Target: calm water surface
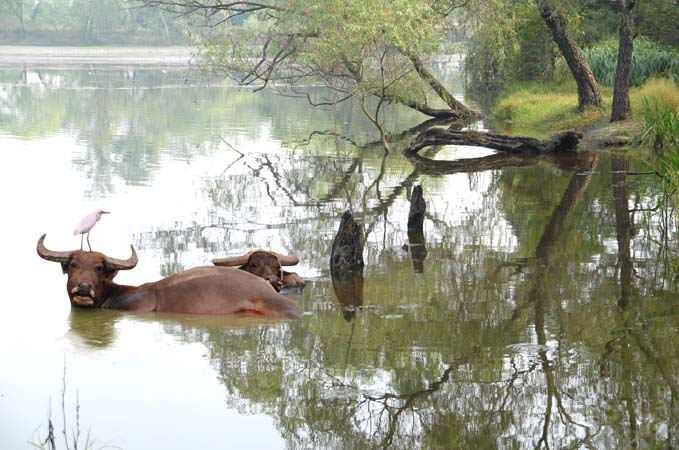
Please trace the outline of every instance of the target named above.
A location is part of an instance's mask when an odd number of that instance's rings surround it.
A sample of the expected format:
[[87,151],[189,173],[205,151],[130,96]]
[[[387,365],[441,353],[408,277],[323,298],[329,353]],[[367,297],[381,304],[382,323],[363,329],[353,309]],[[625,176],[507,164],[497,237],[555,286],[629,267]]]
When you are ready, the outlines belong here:
[[[0,333],[0,449],[19,449],[45,437],[50,410],[59,438],[63,427],[62,396],[68,429],[75,427],[77,405],[82,434],[89,432],[96,445],[127,449],[246,448],[662,448],[679,445],[679,304],[671,265],[676,239],[674,219],[656,210],[658,186],[652,176],[627,174],[645,169],[624,152],[589,154],[567,159],[536,159],[521,167],[479,171],[452,166],[431,172],[400,157],[398,138],[393,153],[385,158],[357,109],[348,106],[331,111],[310,110],[304,101],[240,90],[190,71],[156,68],[92,66],[86,68],[0,69],[0,129],[3,254]],[[263,247],[301,257],[296,271],[311,281],[303,292],[290,293],[306,313],[295,322],[70,310],[60,266],[37,258],[34,245],[44,232],[48,247],[64,251],[80,246],[72,231],[81,216],[97,206],[112,211],[92,231],[92,247],[113,257],[126,258],[132,243],[140,254],[139,266],[116,277],[119,283],[138,284],[209,262],[211,258]],[[350,210],[367,231],[364,278],[343,284],[331,278],[328,265],[333,237],[345,210]],[[422,184],[428,208],[424,226],[425,258],[411,246],[406,226],[410,191]],[[388,121],[396,134],[416,124],[419,117],[393,110]],[[443,148],[433,157],[448,160],[478,155],[478,149]]]

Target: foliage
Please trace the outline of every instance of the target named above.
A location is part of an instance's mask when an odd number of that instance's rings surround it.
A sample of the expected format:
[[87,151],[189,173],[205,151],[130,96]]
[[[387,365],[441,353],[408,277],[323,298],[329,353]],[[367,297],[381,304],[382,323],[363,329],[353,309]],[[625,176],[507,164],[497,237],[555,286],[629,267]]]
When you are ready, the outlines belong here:
[[679,46],[679,33],[677,33],[677,25],[679,22],[679,5],[676,1],[670,0],[646,0],[637,4],[636,24],[639,34],[653,41],[666,45]]
[[[495,6],[492,14],[484,17],[474,30],[469,42],[469,51],[465,68],[465,74],[468,89],[474,94],[486,95],[488,89],[498,90],[509,83],[531,81],[535,80],[546,81],[553,78],[557,57],[559,52],[551,34],[540,14],[539,8],[532,2],[505,2]],[[577,32],[581,28],[582,16],[568,4],[560,4],[560,10],[564,15],[572,32]]]
[[[630,77],[630,86],[639,86],[652,77],[672,77],[679,81],[679,51],[675,48],[661,45],[644,38],[637,38],[634,43],[634,49]],[[618,40],[610,39],[583,50],[598,83],[607,86],[612,86],[615,78],[618,50]],[[557,64],[561,80],[567,72],[564,60],[559,60]]]
[[274,4],[261,11],[248,14],[243,26],[224,26],[224,34],[207,40],[202,54],[204,63],[246,85],[270,86],[278,89],[289,88],[296,95],[307,96],[300,91],[314,79],[333,89],[334,94],[324,99],[320,104],[331,104],[353,96],[363,99],[372,94],[397,101],[426,103],[427,86],[412,75],[412,67],[407,54],[414,53],[421,57],[434,54],[443,42],[442,36],[451,24],[438,8],[445,2],[429,2],[417,0],[381,0],[369,3],[363,2],[289,0],[280,6]]
[[490,90],[495,91],[506,82],[509,76],[509,62],[515,54],[518,46],[516,32],[514,11],[510,3],[500,0],[496,0],[487,8],[482,8],[479,13],[470,24],[471,32],[465,64],[465,82],[467,90],[473,94],[482,96]]
[[[572,78],[563,58],[557,58],[557,51],[534,2],[504,2],[496,0],[485,7],[491,11],[479,13],[480,21],[471,27],[466,72],[467,86],[475,93],[485,94],[489,88],[501,88],[508,83],[519,81],[548,80],[555,78],[560,81]],[[639,35],[635,42],[632,79],[632,86],[638,86],[651,76],[677,76],[677,51],[667,45],[679,45],[679,36],[676,32],[676,24],[679,20],[679,7],[672,0],[651,0],[635,5],[635,18]],[[594,0],[578,0],[574,2],[551,0],[567,19],[572,37],[581,45],[591,46],[584,52],[599,84],[613,85],[617,58],[617,37],[620,19],[619,6],[614,2],[601,2]]]
[[613,38],[617,36],[620,23],[619,12],[619,8],[617,2],[603,2],[596,0],[579,0],[579,16],[581,19],[576,36],[583,46],[590,46],[600,41]]

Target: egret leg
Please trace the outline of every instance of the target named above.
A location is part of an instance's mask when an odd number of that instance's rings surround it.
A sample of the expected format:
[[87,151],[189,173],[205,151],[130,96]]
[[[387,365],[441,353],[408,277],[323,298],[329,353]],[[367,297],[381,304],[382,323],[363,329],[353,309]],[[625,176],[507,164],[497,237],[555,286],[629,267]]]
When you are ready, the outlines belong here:
[[89,231],[87,234],[87,238],[86,238],[88,245],[90,253],[91,251],[92,253],[92,251],[89,239],[89,233],[90,235]]
[[81,234],[81,245],[80,249],[82,252],[83,246],[83,244],[84,234]]

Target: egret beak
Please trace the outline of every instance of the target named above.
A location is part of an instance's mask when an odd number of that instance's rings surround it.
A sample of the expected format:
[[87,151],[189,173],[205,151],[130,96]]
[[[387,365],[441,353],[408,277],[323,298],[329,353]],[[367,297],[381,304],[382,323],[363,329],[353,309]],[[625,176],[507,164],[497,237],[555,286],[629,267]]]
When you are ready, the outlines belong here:
[[110,214],[110,212],[106,211],[101,211],[101,214]]

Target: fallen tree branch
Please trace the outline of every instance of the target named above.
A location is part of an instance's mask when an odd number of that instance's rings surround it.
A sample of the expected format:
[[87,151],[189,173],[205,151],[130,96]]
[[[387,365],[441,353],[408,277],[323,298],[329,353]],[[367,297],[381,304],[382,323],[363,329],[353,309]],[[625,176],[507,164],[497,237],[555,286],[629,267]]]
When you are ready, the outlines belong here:
[[564,131],[547,140],[542,141],[531,137],[503,135],[478,131],[459,131],[440,128],[433,128],[418,135],[415,139],[404,151],[405,156],[413,155],[423,148],[431,146],[450,145],[464,145],[485,147],[502,152],[508,155],[518,154],[533,155],[544,153],[575,152],[578,142],[583,135],[573,130]]

